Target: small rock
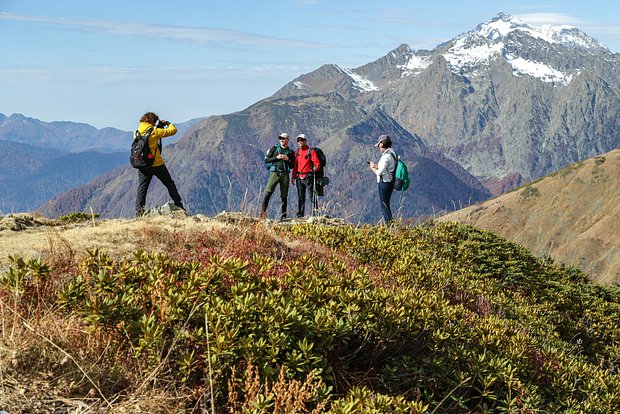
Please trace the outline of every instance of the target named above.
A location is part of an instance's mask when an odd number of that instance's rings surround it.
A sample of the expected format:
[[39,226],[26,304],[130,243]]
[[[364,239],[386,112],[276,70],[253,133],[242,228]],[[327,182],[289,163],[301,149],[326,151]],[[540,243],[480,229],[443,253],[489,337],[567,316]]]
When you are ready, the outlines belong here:
[[179,207],[175,206],[173,202],[168,202],[161,206],[152,208],[146,211],[144,215],[147,216],[152,216],[173,215],[180,214],[187,215],[187,212],[183,209]]

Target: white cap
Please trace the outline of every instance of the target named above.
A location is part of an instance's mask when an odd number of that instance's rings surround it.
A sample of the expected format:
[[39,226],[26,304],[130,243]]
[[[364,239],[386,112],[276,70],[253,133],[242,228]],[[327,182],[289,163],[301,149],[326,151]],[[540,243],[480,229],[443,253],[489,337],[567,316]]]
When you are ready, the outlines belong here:
[[303,134],[299,134],[297,137],[297,140],[302,139],[306,140],[306,136],[302,133]]
[[277,137],[280,138],[284,138],[288,139],[289,137],[290,136],[286,133],[282,133]]

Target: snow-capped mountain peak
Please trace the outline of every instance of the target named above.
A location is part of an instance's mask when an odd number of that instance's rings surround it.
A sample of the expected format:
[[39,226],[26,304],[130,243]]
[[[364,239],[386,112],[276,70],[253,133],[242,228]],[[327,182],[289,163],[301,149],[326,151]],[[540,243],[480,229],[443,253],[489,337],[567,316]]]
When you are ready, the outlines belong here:
[[511,33],[518,31],[526,33],[532,37],[542,40],[550,44],[561,45],[567,47],[577,47],[587,49],[606,49],[598,41],[590,37],[575,27],[567,25],[543,25],[536,27],[529,25],[517,17],[502,12],[490,21],[480,24],[476,29],[461,36],[466,36],[471,35],[484,37],[491,41],[499,40],[507,36]]
[[377,60],[356,68],[342,68],[334,64],[327,64],[309,74],[299,77],[273,96],[304,95],[335,90],[347,98],[354,98],[388,89],[398,84],[401,79],[412,79],[441,72],[429,68],[447,69],[458,76],[473,81],[477,78],[491,80],[496,74],[512,76],[547,83],[554,87],[568,85],[581,75],[601,70],[593,65],[604,64],[612,70],[617,57],[597,41],[576,28],[567,26],[534,26],[517,17],[504,13],[500,13],[492,19],[478,25],[474,29],[461,34],[431,50],[413,50],[408,44],[403,44]]
[[575,73],[579,72],[578,68],[570,72],[562,72],[545,62],[519,55],[518,51],[513,47],[507,50],[507,44],[514,46],[514,39],[523,39],[528,37],[535,40],[526,47],[531,48],[537,48],[536,42],[544,48],[552,47],[570,50],[577,49],[584,51],[608,51],[599,42],[574,27],[566,26],[555,26],[547,25],[536,27],[527,24],[520,19],[505,13],[500,13],[493,19],[479,25],[473,30],[456,37],[447,51],[443,52],[443,56],[455,72],[474,74],[479,65],[487,64],[492,60],[503,56],[513,66],[513,73],[517,76],[528,75],[536,77],[546,82],[565,84],[569,83]]

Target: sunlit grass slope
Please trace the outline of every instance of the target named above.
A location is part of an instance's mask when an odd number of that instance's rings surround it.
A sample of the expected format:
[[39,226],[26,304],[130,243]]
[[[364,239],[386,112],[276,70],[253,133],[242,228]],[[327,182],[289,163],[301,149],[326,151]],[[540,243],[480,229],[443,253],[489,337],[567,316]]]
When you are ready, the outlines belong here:
[[[40,381],[44,374],[58,399],[79,401],[90,406],[114,408],[114,412],[191,412],[469,413],[474,412],[505,413],[568,412],[609,413],[620,410],[620,290],[592,284],[584,274],[534,257],[526,249],[473,227],[448,223],[401,228],[300,225],[273,228],[251,223],[231,229],[215,229],[191,234],[152,230],[151,238],[168,253],[149,253],[149,245],[129,259],[115,258],[113,252],[91,250],[82,257],[48,265],[39,261],[16,259],[10,271],[0,277],[1,324],[0,376]],[[18,406],[18,399],[9,392],[0,401],[7,409]]]

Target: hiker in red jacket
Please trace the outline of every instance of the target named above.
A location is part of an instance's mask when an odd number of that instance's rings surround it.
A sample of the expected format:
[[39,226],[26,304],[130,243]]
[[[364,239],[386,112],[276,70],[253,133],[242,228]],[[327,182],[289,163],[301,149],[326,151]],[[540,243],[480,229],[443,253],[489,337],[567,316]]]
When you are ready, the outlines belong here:
[[296,160],[292,174],[293,185],[297,186],[298,198],[298,205],[297,218],[304,217],[305,209],[306,191],[310,193],[313,207],[313,212],[317,210],[318,206],[317,194],[315,192],[315,173],[320,170],[320,162],[316,152],[307,145],[307,140],[305,134],[298,134],[297,141],[299,148],[295,154]]

